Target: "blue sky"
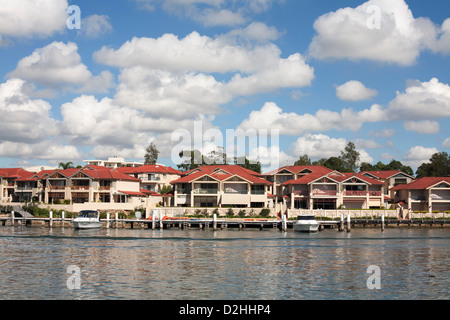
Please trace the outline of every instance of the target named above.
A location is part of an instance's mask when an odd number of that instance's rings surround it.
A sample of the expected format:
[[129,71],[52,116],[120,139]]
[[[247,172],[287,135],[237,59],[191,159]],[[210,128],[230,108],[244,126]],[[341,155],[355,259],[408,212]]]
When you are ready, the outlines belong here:
[[[104,159],[113,156],[142,161],[145,147],[153,141],[161,152],[159,162],[175,166],[172,154],[177,145],[171,135],[179,129],[194,133],[194,123],[201,123],[204,130],[211,129],[225,133],[227,129],[258,130],[278,130],[280,143],[253,150],[240,151],[249,157],[261,156],[268,169],[273,166],[291,164],[302,154],[308,154],[313,160],[338,155],[348,141],[354,142],[361,154],[361,161],[389,163],[393,158],[416,168],[434,153],[450,150],[450,2],[438,0],[372,0],[368,1],[310,0],[122,0],[68,1],[64,0],[12,1],[0,0],[0,72],[2,76],[0,83],[0,167],[25,167],[71,161],[81,165],[85,159]],[[68,29],[66,21],[75,15],[65,10],[71,4],[81,9],[81,29]],[[226,140],[204,142],[205,153],[218,145],[225,146]]]

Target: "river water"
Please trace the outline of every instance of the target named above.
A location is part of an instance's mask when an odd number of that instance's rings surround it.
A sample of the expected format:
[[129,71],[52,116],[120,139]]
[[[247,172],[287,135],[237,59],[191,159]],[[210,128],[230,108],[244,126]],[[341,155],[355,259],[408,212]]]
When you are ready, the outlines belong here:
[[309,299],[319,300],[400,299],[450,299],[450,229],[414,229],[392,228],[382,232],[378,229],[354,229],[349,233],[331,229],[314,234],[305,234],[292,231],[260,230],[241,231],[237,230],[182,230],[108,229],[86,231],[69,228],[20,227],[0,227],[0,293],[3,299],[78,300],[118,300],[122,299],[141,300],[298,300]]

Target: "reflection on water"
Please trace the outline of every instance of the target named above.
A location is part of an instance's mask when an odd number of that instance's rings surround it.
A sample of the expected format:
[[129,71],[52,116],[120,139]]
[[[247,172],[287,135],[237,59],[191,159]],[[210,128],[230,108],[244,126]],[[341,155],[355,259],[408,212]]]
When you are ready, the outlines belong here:
[[[316,234],[270,231],[154,230],[142,229],[120,229],[76,230],[69,228],[15,227],[0,227],[0,291],[4,299],[192,299],[261,300],[320,299],[449,299],[450,230],[441,229],[389,229],[384,232],[371,229],[354,229],[350,234],[327,230]],[[66,283],[69,276],[67,269],[71,264],[81,268],[81,290],[68,290]],[[366,282],[369,276],[367,269],[372,264],[381,268],[381,290],[368,290]]]

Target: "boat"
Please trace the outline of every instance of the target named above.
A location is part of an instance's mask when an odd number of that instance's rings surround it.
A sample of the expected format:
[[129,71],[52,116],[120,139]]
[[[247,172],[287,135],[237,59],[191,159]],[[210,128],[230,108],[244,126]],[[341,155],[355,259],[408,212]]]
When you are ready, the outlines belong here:
[[74,228],[79,229],[87,229],[100,228],[102,227],[102,223],[100,220],[100,214],[98,211],[94,210],[82,210],[81,212],[80,210],[78,217],[76,217],[73,221]]
[[319,225],[317,221],[316,220],[314,215],[298,215],[296,221],[294,225],[294,229],[295,231],[304,232],[317,232],[319,229]]

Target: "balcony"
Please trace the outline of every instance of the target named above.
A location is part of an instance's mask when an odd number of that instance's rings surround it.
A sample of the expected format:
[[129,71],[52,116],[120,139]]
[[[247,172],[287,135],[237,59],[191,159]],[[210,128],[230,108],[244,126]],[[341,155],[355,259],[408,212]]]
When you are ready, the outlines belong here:
[[309,191],[307,190],[295,190],[292,192],[294,195],[295,196],[309,196]]
[[194,195],[195,194],[218,194],[218,188],[197,188],[193,190]]
[[431,194],[431,200],[438,201],[446,201],[450,200],[450,193],[449,195],[443,194]]
[[327,190],[319,189],[315,189],[312,191],[312,195],[315,196],[335,196],[337,195],[337,191],[335,190]]
[[346,196],[361,196],[366,197],[367,195],[367,191],[351,190],[344,190],[344,191],[343,195]]
[[110,191],[111,190],[111,186],[100,186],[99,189],[99,191]]
[[84,191],[88,191],[90,187],[89,185],[73,185],[71,188],[72,190],[77,191],[83,190]]
[[63,185],[57,185],[55,186],[49,186],[48,188],[51,190],[65,190],[66,187]]

